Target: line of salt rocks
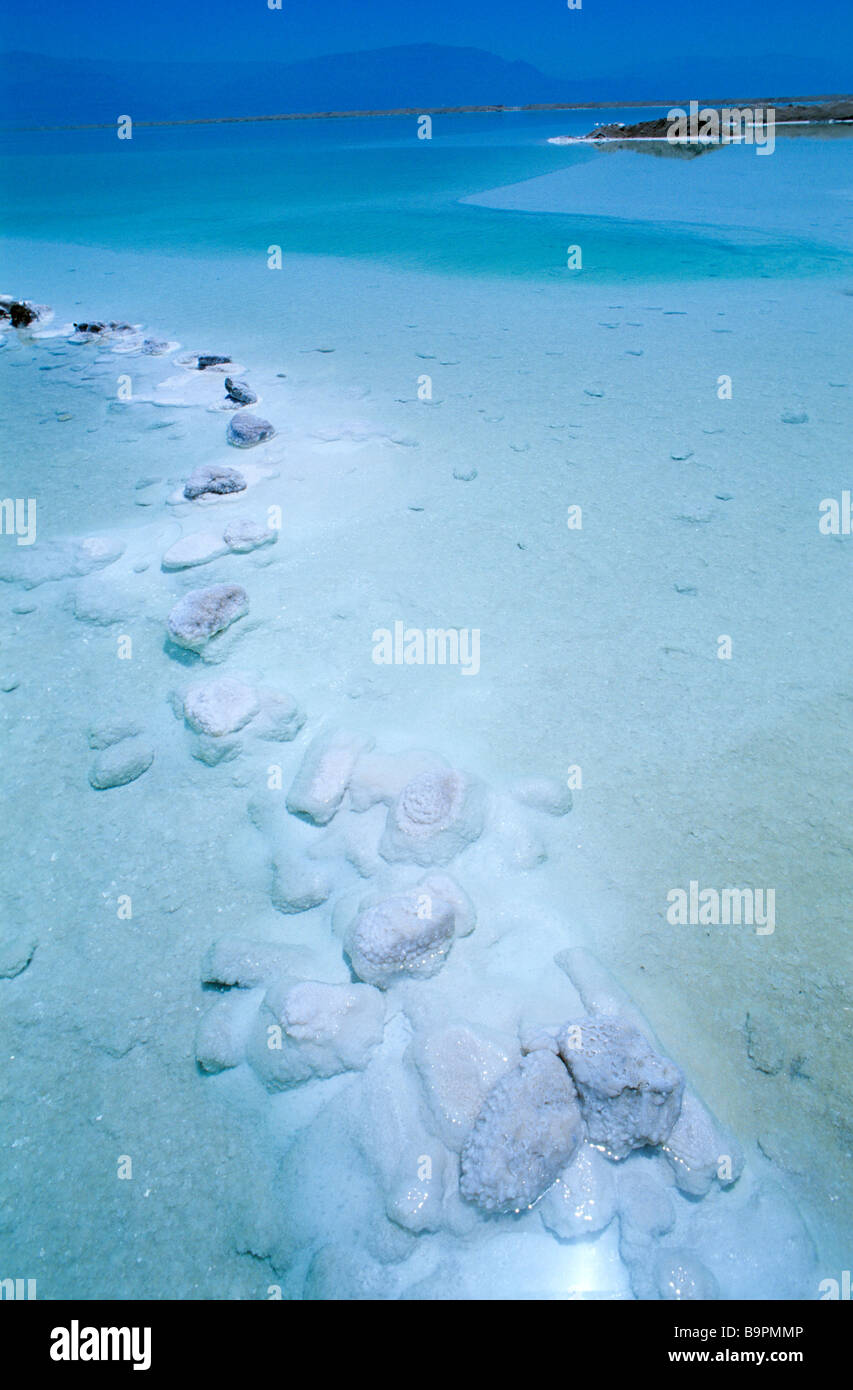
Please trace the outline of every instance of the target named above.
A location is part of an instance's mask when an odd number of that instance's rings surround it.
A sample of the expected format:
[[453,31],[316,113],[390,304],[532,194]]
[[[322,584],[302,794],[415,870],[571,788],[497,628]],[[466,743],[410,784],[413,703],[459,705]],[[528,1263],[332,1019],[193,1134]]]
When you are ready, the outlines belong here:
[[[617,1165],[635,1150],[657,1148],[670,1165],[676,1186],[693,1197],[736,1181],[744,1162],[736,1146],[685,1086],[681,1069],[657,1052],[636,1022],[601,1012],[596,998],[587,1017],[528,1035],[515,1062],[505,1055],[496,1077],[468,1118],[463,1141],[455,1143],[458,1193],[486,1215],[516,1214],[541,1204],[543,1224],[566,1239],[604,1228],[618,1206],[607,1158]],[[408,889],[367,899],[343,933],[345,954],[360,985],[321,985],[319,981],[266,978],[264,990],[249,1006],[239,995],[219,1001],[201,1026],[199,1064],[211,1072],[246,1060],[267,1087],[275,1090],[344,1069],[341,1052],[349,1008],[354,1030],[346,1046],[352,1071],[366,1068],[380,1042],[380,997],[402,980],[428,980],[443,966],[454,937],[474,929],[474,908],[451,876],[434,871]],[[452,769],[420,771],[400,787],[377,775],[371,741],[333,731],[320,734],[309,746],[285,800],[289,813],[318,827],[327,826],[341,808],[347,791],[361,808],[384,799],[388,805],[380,853],[389,864],[446,865],[483,832],[486,794],[478,781]],[[437,1228],[428,1183],[418,1189],[399,1165],[388,1179],[388,1212],[392,1219],[413,1230]],[[685,1297],[713,1296],[714,1280],[692,1253],[681,1251],[676,1258],[662,1255],[656,1266],[660,1296]],[[550,784],[528,782],[518,788],[518,800],[561,814],[567,807]],[[445,1086],[448,1060],[459,1063],[459,1029],[439,1050]],[[320,891],[299,902],[275,903],[282,911],[298,911],[323,899]],[[431,1075],[422,1040],[415,1040],[413,1058],[425,1077]],[[297,1005],[309,998],[314,1004],[310,1033]],[[273,803],[258,823],[274,834]],[[269,1052],[270,1027],[282,1030],[280,1047]],[[461,1039],[469,1052],[476,1036],[463,1029]],[[293,883],[293,850],[284,877]],[[625,1250],[631,1253],[630,1226],[626,1219]],[[369,769],[363,784],[357,771],[363,762]],[[315,1051],[299,1054],[303,1037]],[[356,1003],[351,990],[370,990]],[[732,1156],[728,1170],[719,1163],[723,1154]]]

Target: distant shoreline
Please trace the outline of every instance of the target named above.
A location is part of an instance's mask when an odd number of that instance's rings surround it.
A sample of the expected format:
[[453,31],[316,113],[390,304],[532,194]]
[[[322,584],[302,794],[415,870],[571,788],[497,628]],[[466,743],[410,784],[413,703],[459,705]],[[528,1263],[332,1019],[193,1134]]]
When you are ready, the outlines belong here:
[[[716,114],[722,106],[743,116],[745,128],[754,127],[753,116],[758,112],[767,113],[762,122],[772,114],[774,128],[797,126],[834,126],[853,125],[853,98],[837,96],[784,102],[777,98],[771,103],[755,100],[733,107],[732,103],[693,103],[694,115],[698,117],[697,108],[704,105],[704,109]],[[718,138],[697,133],[698,129],[690,135],[672,136],[670,120],[667,116],[630,125],[621,122],[598,126],[582,136],[551,137],[549,143],[558,144],[581,143],[642,143],[666,141],[670,144],[693,145],[717,144]],[[670,109],[685,111],[683,107]]]
[[[232,123],[251,123],[320,120],[335,120],[434,115],[481,114],[506,114],[526,112],[552,112],[574,110],[631,110],[669,108],[688,105],[688,101],[668,100],[645,101],[626,101],[476,105],[424,106],[378,110],[358,110],[284,113],[249,116],[194,117],[171,120],[132,120],[135,127],[146,128]],[[737,105],[760,106],[840,103],[853,100],[847,93],[817,96],[700,99],[704,106]],[[94,130],[115,130],[115,122],[93,122],[62,125],[24,126],[8,126],[0,130],[0,134]],[[578,139],[589,140],[597,138],[591,133]]]

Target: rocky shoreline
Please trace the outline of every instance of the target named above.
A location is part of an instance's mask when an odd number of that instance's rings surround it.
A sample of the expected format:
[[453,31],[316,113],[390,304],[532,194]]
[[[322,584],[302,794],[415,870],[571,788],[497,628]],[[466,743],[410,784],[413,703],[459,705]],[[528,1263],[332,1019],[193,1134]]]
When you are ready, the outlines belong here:
[[[776,127],[804,123],[816,125],[844,122],[853,123],[853,97],[829,102],[814,104],[781,104],[746,102],[739,104],[738,110],[774,110]],[[618,122],[599,126],[580,138],[581,141],[624,140],[666,140],[672,124],[668,116],[627,125]]]

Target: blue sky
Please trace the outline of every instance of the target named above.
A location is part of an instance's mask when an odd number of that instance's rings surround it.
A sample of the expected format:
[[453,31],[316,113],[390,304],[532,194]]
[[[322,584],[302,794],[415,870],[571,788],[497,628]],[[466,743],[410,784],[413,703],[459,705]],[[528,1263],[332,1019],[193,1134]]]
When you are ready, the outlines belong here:
[[804,72],[841,69],[840,54],[853,55],[853,5],[850,0],[750,0],[676,4],[653,0],[582,0],[581,10],[569,10],[565,0],[282,0],[282,11],[270,11],[265,0],[64,0],[17,0],[14,10],[8,0],[0,26],[0,49],[23,49],[58,56],[167,59],[277,59],[291,61],[324,53],[423,42],[473,46],[532,63],[550,74],[569,77],[594,77],[649,65],[655,69],[688,55],[753,58],[758,78],[769,55],[788,55],[801,61]]

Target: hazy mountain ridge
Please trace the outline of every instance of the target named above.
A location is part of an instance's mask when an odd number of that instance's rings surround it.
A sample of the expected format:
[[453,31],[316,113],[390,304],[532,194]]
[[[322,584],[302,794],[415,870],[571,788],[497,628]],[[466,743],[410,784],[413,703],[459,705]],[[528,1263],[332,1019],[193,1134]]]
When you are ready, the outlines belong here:
[[452,105],[515,105],[582,101],[679,100],[733,96],[803,95],[845,90],[831,64],[798,75],[795,59],[763,58],[760,72],[746,60],[715,61],[706,57],[686,59],[674,70],[625,72],[607,77],[562,78],[545,74],[526,62],[512,62],[480,49],[426,44],[323,56],[290,64],[275,62],[161,62],[58,58],[23,52],[0,54],[0,122],[31,125],[112,122],[125,113],[140,121],[341,110],[374,110]]

